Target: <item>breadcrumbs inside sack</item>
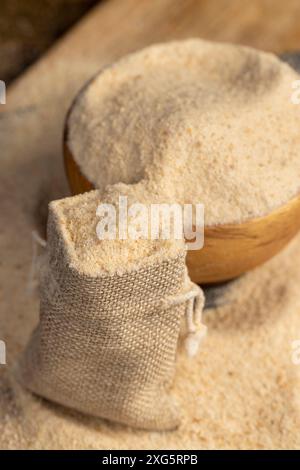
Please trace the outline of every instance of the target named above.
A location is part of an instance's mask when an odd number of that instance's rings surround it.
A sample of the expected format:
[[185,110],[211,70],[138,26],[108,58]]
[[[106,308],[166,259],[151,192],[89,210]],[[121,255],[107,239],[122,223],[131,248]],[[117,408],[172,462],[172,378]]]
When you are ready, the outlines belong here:
[[[175,240],[172,231],[170,240],[132,239],[128,238],[123,240],[118,238],[103,240],[99,239],[96,232],[96,225],[102,219],[95,214],[99,204],[109,201],[117,208],[119,200],[119,191],[112,187],[107,196],[96,190],[86,194],[51,202],[51,205],[55,210],[59,219],[66,247],[70,255],[70,263],[79,270],[93,276],[103,273],[120,273],[127,270],[147,265],[158,259],[163,259],[177,254],[184,249],[184,240]],[[118,213],[116,209],[116,230],[118,231]],[[127,194],[133,193],[133,188],[128,188]]]

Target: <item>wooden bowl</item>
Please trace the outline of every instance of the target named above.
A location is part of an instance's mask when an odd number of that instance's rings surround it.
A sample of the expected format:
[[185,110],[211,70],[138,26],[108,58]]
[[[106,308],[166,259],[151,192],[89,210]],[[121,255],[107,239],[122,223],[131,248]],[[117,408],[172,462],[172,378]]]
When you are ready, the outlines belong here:
[[[267,261],[281,250],[296,235],[300,228],[300,195],[263,217],[254,218],[239,224],[227,224],[215,226],[206,226],[204,230],[204,246],[201,250],[189,251],[187,255],[187,264],[190,276],[193,281],[200,284],[215,284],[235,278],[244,273]],[[64,159],[66,172],[72,194],[78,194],[94,189],[93,184],[83,175],[73,157],[67,144],[68,120],[72,106],[66,118],[64,141]],[[281,59],[288,62],[300,73],[300,52],[294,52],[281,56]],[[95,77],[93,77],[84,87],[80,93],[84,90]],[[75,98],[72,107],[76,104]]]
[[[232,279],[248,271],[265,262],[281,250],[296,234],[300,228],[300,195],[266,216],[251,219],[240,224],[228,224],[213,226],[206,226],[204,232],[204,246],[201,250],[187,251],[187,264],[190,276],[193,281],[200,284],[206,284],[217,283]],[[64,159],[66,172],[72,194],[79,194],[95,188],[82,173],[77,165],[67,144],[67,123],[64,142]]]

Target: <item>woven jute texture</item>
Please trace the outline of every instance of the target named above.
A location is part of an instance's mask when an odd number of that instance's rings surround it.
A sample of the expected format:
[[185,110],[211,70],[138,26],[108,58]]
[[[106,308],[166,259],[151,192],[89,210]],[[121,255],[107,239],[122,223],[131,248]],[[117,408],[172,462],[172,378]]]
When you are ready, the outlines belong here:
[[45,264],[40,281],[40,321],[18,366],[17,374],[22,384],[33,392],[46,398],[86,413],[145,429],[170,430],[178,426],[180,419],[177,407],[170,393],[174,372],[176,350],[181,318],[185,311],[185,303],[177,305],[168,300],[184,290],[186,278],[185,255],[184,251],[152,264],[118,275],[104,275],[93,277],[81,273],[69,264],[63,240],[57,227],[57,222],[50,214],[48,225],[48,243]]

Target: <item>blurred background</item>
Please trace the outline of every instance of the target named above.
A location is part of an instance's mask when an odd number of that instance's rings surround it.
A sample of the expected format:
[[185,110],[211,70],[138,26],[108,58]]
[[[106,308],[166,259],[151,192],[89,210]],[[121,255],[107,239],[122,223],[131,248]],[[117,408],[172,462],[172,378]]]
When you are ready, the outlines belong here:
[[27,66],[39,57],[65,30],[69,28],[98,1],[94,0],[1,0],[0,33],[0,78],[8,83],[14,78]]
[[[218,40],[226,40],[247,44],[280,53],[290,50],[300,49],[300,0],[252,0],[248,2],[239,0],[97,0],[1,0],[0,33],[0,78],[8,84],[50,47],[64,33],[77,22],[96,4],[103,4],[99,7],[111,11],[111,24],[107,24],[109,36],[126,31],[126,24],[134,24],[134,18],[138,10],[140,24],[133,27],[145,30],[143,36],[156,41],[185,36],[200,36]],[[121,10],[125,11],[123,21],[116,25],[113,20]],[[104,37],[104,32],[98,31],[98,38]]]

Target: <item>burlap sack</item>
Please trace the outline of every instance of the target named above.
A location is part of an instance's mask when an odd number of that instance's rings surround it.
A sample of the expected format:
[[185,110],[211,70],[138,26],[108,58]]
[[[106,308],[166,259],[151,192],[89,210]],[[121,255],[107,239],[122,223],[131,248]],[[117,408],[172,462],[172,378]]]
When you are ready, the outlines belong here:
[[[191,316],[192,302],[196,295],[200,309],[204,306],[200,291],[191,290],[187,280],[184,249],[175,256],[120,274],[91,277],[80,272],[70,265],[57,219],[50,210],[48,225],[48,241],[46,263],[41,276],[40,291],[40,321],[20,362],[17,375],[23,385],[37,394],[61,404],[93,415],[145,429],[168,430],[176,428],[179,423],[179,412],[170,392],[174,373],[175,357],[181,318],[188,304]],[[193,323],[190,333],[193,334]]]

